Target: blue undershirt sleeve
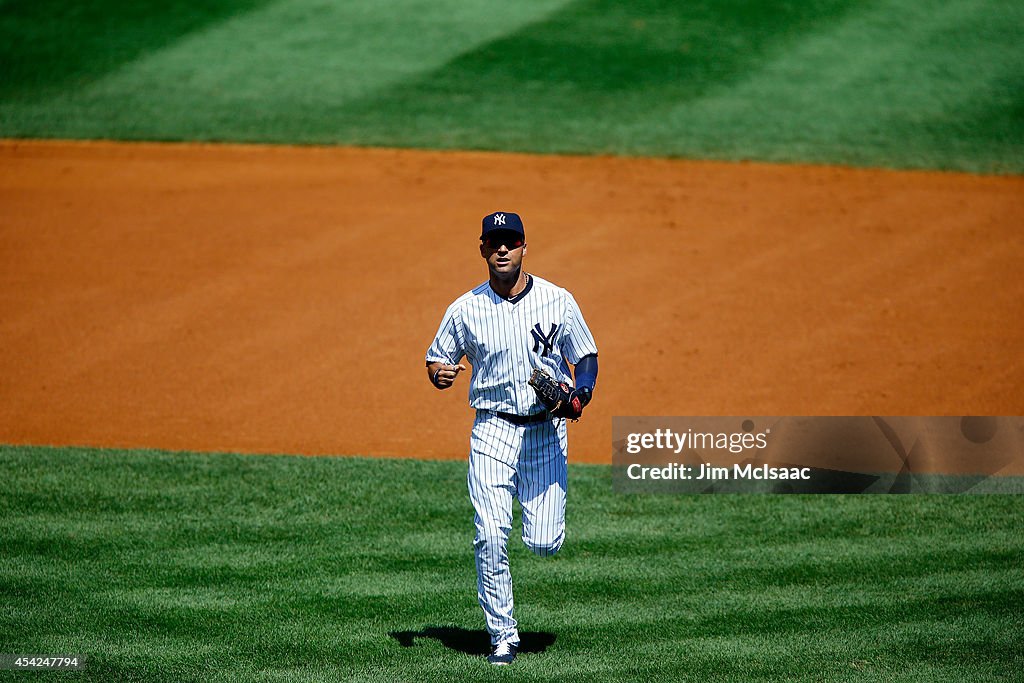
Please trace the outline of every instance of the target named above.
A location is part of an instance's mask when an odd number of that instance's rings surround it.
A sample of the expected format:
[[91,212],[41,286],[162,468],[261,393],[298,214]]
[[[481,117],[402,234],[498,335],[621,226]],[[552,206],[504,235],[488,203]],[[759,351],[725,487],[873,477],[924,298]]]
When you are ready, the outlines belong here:
[[592,392],[596,384],[596,380],[598,372],[598,363],[596,355],[591,354],[582,357],[575,367],[575,380],[576,388],[588,387]]

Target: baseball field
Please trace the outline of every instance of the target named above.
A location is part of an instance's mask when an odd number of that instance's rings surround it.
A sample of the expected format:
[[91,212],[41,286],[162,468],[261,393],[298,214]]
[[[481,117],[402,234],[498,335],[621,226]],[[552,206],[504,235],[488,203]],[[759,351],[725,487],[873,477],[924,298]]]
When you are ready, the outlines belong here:
[[[33,2],[0,1],[0,655],[83,653],[88,668],[66,676],[93,681],[679,680],[684,681],[1019,681],[1024,641],[1024,504],[1018,496],[627,496],[611,492],[611,417],[618,415],[1020,415],[1024,410],[1024,236],[1024,5],[996,0],[637,2],[588,1],[331,3],[303,0]],[[535,558],[513,537],[510,551],[524,651],[511,668],[493,671],[474,586],[472,510],[464,482],[470,423],[465,384],[440,394],[424,378],[423,357],[447,303],[486,278],[476,241],[480,217],[494,210],[519,211],[529,234],[528,269],[573,291],[600,346],[601,371],[593,404],[571,429],[567,543],[555,558]],[[53,676],[0,670],[0,681]]]

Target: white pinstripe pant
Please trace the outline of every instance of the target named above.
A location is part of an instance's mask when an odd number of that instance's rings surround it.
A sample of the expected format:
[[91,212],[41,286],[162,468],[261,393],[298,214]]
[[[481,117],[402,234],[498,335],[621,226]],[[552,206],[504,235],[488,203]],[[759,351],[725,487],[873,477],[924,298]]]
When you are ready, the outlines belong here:
[[519,499],[523,512],[523,542],[533,552],[542,556],[554,555],[563,543],[567,476],[567,433],[565,420],[560,419],[519,426],[485,411],[478,411],[472,431],[468,478],[469,494],[475,510],[475,549],[478,595],[492,643],[519,642],[517,623],[513,616],[513,596],[507,549],[507,543],[512,524],[513,497]]

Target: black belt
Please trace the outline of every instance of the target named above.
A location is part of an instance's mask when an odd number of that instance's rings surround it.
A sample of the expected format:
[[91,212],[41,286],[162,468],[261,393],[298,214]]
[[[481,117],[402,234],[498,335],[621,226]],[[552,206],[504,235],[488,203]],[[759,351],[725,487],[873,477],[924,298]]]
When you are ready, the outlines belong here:
[[547,412],[534,414],[523,416],[504,412],[490,411],[493,414],[511,423],[519,426],[524,425],[550,421],[551,417]]

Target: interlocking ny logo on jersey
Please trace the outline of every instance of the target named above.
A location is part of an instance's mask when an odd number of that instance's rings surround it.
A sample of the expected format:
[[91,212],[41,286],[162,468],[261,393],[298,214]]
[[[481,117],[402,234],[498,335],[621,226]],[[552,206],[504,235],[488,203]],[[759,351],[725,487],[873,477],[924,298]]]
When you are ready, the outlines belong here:
[[[543,357],[547,357],[554,345],[554,341],[558,326],[552,322],[550,332],[545,336],[538,322],[531,331],[534,341],[533,352],[538,353]],[[543,350],[540,349],[543,345]]]
[[505,225],[505,218],[506,218],[504,214],[499,213],[494,215],[494,225]]

